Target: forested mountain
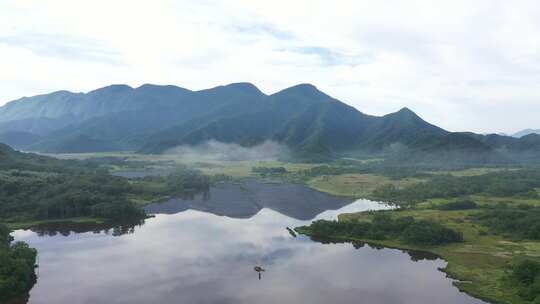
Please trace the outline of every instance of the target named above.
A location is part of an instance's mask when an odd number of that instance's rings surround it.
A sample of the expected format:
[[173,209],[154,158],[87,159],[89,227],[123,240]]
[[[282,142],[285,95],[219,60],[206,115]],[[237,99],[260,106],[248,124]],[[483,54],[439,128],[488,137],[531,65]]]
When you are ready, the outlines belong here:
[[0,143],[8,143],[14,148],[19,149],[23,149],[42,139],[40,135],[33,133],[22,131],[16,131],[10,130],[12,131],[0,131]]
[[476,151],[485,160],[499,159],[517,155],[532,158],[540,152],[540,145],[536,134],[519,138],[497,135],[480,135],[472,133],[451,133],[426,122],[408,108],[380,117],[367,115],[331,97],[309,84],[302,84],[288,88],[271,95],[266,95],[250,83],[236,83],[204,90],[194,91],[174,86],[144,85],[135,89],[125,85],[112,85],[86,93],[56,92],[49,94],[22,98],[0,107],[0,140],[22,150],[58,153],[90,152],[128,150],[149,153],[161,153],[180,145],[194,145],[210,140],[252,146],[270,140],[285,144],[299,157],[319,158],[355,152],[368,153],[390,153],[406,151],[416,155],[445,152],[445,157]]
[[540,135],[532,133],[519,138],[494,134],[482,135],[471,133],[461,133],[471,137],[479,141],[508,158],[518,161],[536,161],[540,160]]

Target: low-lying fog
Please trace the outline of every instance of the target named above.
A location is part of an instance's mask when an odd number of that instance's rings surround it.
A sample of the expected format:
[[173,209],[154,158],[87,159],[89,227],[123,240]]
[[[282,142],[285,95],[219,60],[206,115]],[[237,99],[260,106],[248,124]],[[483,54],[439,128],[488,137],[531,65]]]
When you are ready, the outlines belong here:
[[176,155],[187,161],[191,160],[196,161],[248,161],[252,160],[263,161],[270,161],[285,157],[289,154],[289,150],[286,146],[273,141],[266,141],[258,145],[250,147],[245,147],[235,143],[225,143],[214,140],[208,140],[210,141],[195,145],[184,145],[175,147],[164,152],[165,155]]

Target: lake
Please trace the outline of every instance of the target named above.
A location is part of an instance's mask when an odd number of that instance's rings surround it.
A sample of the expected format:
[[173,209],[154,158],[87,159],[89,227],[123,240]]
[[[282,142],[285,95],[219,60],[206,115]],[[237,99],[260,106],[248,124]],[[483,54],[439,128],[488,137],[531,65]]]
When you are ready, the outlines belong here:
[[[47,303],[64,304],[89,303],[349,303],[389,304],[406,303],[474,304],[483,302],[458,291],[444,273],[437,269],[447,265],[444,261],[430,254],[375,247],[365,244],[337,243],[297,236],[286,229],[307,224],[314,219],[335,219],[338,213],[390,208],[390,206],[366,200],[352,201],[327,195],[300,185],[246,181],[242,183],[223,183],[212,187],[209,192],[147,206],[146,211],[156,215],[140,223],[106,224],[98,226],[84,225],[48,225],[29,230],[17,230],[13,234],[17,240],[25,241],[39,250],[39,276],[37,285],[31,290],[29,304]],[[266,271],[258,273],[253,269],[259,265]]]

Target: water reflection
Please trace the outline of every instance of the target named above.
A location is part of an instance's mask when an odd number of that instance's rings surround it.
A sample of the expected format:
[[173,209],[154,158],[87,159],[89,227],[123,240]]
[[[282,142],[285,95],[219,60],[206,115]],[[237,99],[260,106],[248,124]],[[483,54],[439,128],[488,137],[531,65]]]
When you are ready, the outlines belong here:
[[[312,241],[327,245],[332,244],[350,244],[356,249],[361,249],[367,246],[372,249],[377,250],[391,249],[381,245],[376,244],[356,241],[352,242],[329,238],[319,237],[315,237],[311,236],[313,237],[309,237]],[[409,256],[411,261],[417,262],[422,261],[435,261],[441,258],[437,255],[429,252],[416,250],[400,249],[395,249]]]
[[[459,292],[438,268],[445,266],[445,262],[437,258],[399,250],[376,247],[360,243],[339,243],[329,240],[314,240],[300,235],[295,238],[285,227],[295,227],[309,223],[302,218],[317,217],[311,210],[305,214],[292,212],[293,216],[286,216],[284,210],[295,210],[289,206],[282,207],[274,205],[275,209],[263,208],[250,218],[238,218],[223,216],[223,206],[212,209],[213,213],[188,210],[174,214],[159,214],[145,221],[144,225],[136,226],[135,233],[120,234],[117,238],[110,234],[89,232],[84,233],[54,234],[20,230],[13,233],[17,240],[23,240],[38,248],[40,255],[40,278],[31,292],[29,304],[52,303],[62,304],[102,303],[120,304],[127,303],[361,303],[379,304],[410,303],[471,304],[484,303]],[[359,200],[353,204],[356,211],[373,208],[373,202]],[[254,274],[254,266],[259,266],[266,271]],[[288,204],[292,201],[281,199],[282,204]],[[327,209],[337,208],[329,203]],[[296,196],[293,200],[300,201],[302,197]],[[299,202],[307,207],[309,202]],[[315,205],[324,203],[315,201]]]
[[[264,208],[270,209],[299,220],[310,220],[321,214],[325,218],[337,215],[336,210],[351,204],[352,200],[333,196],[313,190],[303,185],[286,183],[265,183],[253,180],[249,180],[242,183],[235,183],[229,182],[221,183],[210,188],[208,192],[180,198],[176,198],[163,202],[146,206],[145,210],[152,214],[172,214],[190,210],[197,210],[234,218],[251,218]],[[372,208],[381,208],[378,203],[372,201]]]
[[80,233],[91,232],[95,234],[103,233],[112,235],[113,236],[120,236],[126,234],[131,234],[135,232],[135,228],[143,225],[145,221],[144,219],[133,219],[135,220],[123,221],[108,221],[99,223],[91,222],[79,222],[63,221],[47,223],[43,223],[32,226],[30,230],[40,236],[55,236],[58,234],[64,236],[68,236],[72,233]]

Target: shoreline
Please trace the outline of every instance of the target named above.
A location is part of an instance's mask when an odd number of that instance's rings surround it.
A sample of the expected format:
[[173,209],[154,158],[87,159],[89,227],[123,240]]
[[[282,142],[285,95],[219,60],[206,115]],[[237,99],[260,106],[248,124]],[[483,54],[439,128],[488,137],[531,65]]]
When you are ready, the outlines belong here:
[[466,288],[463,288],[464,284],[473,284],[474,282],[460,278],[458,274],[452,273],[448,268],[451,264],[453,262],[443,255],[445,254],[435,249],[438,247],[426,247],[409,245],[403,244],[397,241],[385,241],[365,239],[345,237],[335,236],[314,235],[305,230],[300,227],[295,227],[294,231],[302,235],[312,238],[324,238],[325,240],[343,242],[352,244],[357,243],[364,243],[368,245],[380,246],[389,249],[393,249],[407,252],[410,251],[417,251],[432,254],[445,261],[448,264],[443,268],[438,268],[438,270],[445,274],[447,278],[453,280],[452,285],[456,287],[461,292],[465,293],[470,296],[490,304],[504,304],[507,302],[501,302],[500,300],[481,294],[477,293]]

